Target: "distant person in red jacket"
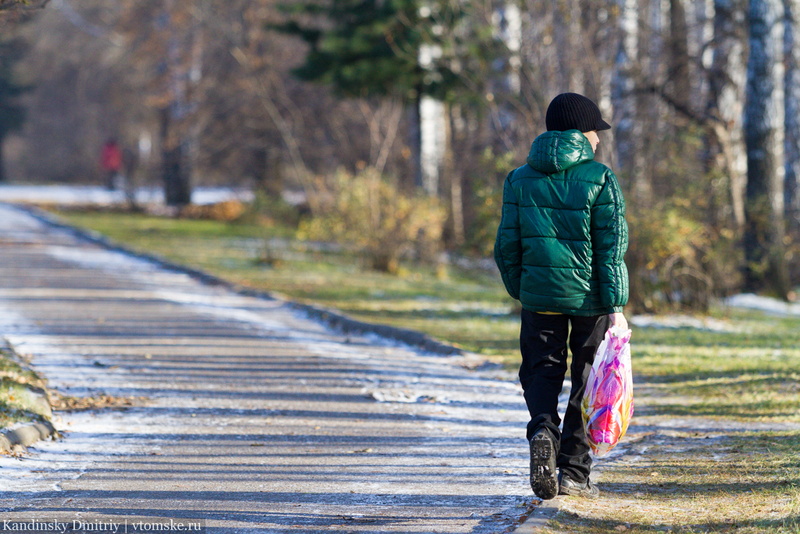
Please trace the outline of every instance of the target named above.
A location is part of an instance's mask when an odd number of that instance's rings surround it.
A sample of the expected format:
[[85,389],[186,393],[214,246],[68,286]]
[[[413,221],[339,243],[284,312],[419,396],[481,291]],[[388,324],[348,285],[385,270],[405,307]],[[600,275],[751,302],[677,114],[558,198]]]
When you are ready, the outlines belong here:
[[109,138],[103,146],[101,154],[101,167],[103,171],[105,179],[105,184],[108,190],[112,191],[116,189],[118,179],[121,177],[121,172],[123,160],[122,152],[115,139]]

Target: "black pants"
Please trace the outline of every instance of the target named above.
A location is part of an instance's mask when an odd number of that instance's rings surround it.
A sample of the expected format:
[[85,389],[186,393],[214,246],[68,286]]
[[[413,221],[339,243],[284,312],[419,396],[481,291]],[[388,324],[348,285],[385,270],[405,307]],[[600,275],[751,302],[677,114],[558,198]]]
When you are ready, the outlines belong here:
[[[577,482],[582,483],[588,478],[591,468],[591,459],[581,414],[581,404],[587,380],[596,351],[611,323],[608,315],[588,317],[564,315],[547,315],[522,310],[520,344],[522,359],[519,376],[531,419],[527,428],[528,440],[541,426],[547,429],[559,447],[557,465],[564,473]],[[562,388],[567,369],[567,347],[572,354],[570,373],[572,383],[568,405],[564,416],[563,431],[559,429],[558,398]]]

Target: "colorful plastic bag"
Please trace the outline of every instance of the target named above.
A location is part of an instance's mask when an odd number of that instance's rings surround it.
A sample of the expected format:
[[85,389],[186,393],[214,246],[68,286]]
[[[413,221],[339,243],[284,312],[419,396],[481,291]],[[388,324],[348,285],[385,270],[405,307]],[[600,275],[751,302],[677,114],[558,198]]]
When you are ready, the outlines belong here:
[[582,413],[589,445],[596,456],[603,456],[616,446],[619,441],[625,434],[633,414],[633,389],[630,346],[631,331],[614,326],[607,331],[604,339],[598,348],[593,365],[591,369],[582,403]]

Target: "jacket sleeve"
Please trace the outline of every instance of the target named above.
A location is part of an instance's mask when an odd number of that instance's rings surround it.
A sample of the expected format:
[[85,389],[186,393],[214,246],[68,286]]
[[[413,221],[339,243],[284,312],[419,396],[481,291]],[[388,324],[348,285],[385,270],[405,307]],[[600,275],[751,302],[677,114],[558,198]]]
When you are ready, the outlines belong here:
[[628,246],[628,229],[625,217],[625,203],[616,177],[612,171],[607,170],[605,183],[591,208],[591,233],[593,253],[593,265],[599,280],[601,302],[608,312],[620,312],[627,303],[629,295],[629,285],[627,268],[623,258]]
[[518,200],[509,180],[513,173],[508,175],[504,184],[502,214],[501,220],[498,230],[494,250],[494,256],[504,284],[510,296],[515,299],[520,299],[520,293],[522,252]]

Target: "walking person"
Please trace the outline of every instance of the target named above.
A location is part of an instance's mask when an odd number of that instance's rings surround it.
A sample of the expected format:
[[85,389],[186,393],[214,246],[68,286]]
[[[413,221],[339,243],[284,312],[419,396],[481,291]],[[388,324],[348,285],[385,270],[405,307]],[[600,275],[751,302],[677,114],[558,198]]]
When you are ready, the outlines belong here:
[[[590,480],[592,461],[581,414],[581,403],[594,355],[607,330],[613,325],[628,328],[623,309],[628,299],[628,274],[623,258],[628,242],[624,200],[614,171],[593,159],[599,142],[598,132],[609,129],[594,101],[575,93],[562,93],[553,99],[546,112],[546,132],[534,139],[526,164],[510,172],[504,184],[502,216],[493,252],[508,294],[522,303],[520,347],[522,359],[519,375],[530,417],[526,432],[530,448],[530,484],[537,497],[550,500],[558,494],[596,497],[600,492]],[[558,411],[558,399],[568,367],[568,350],[571,354],[570,369],[571,389],[562,427]]]
[[109,191],[113,191],[117,189],[117,183],[120,177],[123,161],[123,155],[119,146],[114,138],[108,138],[102,148],[100,158],[100,165],[103,172],[106,187]]

